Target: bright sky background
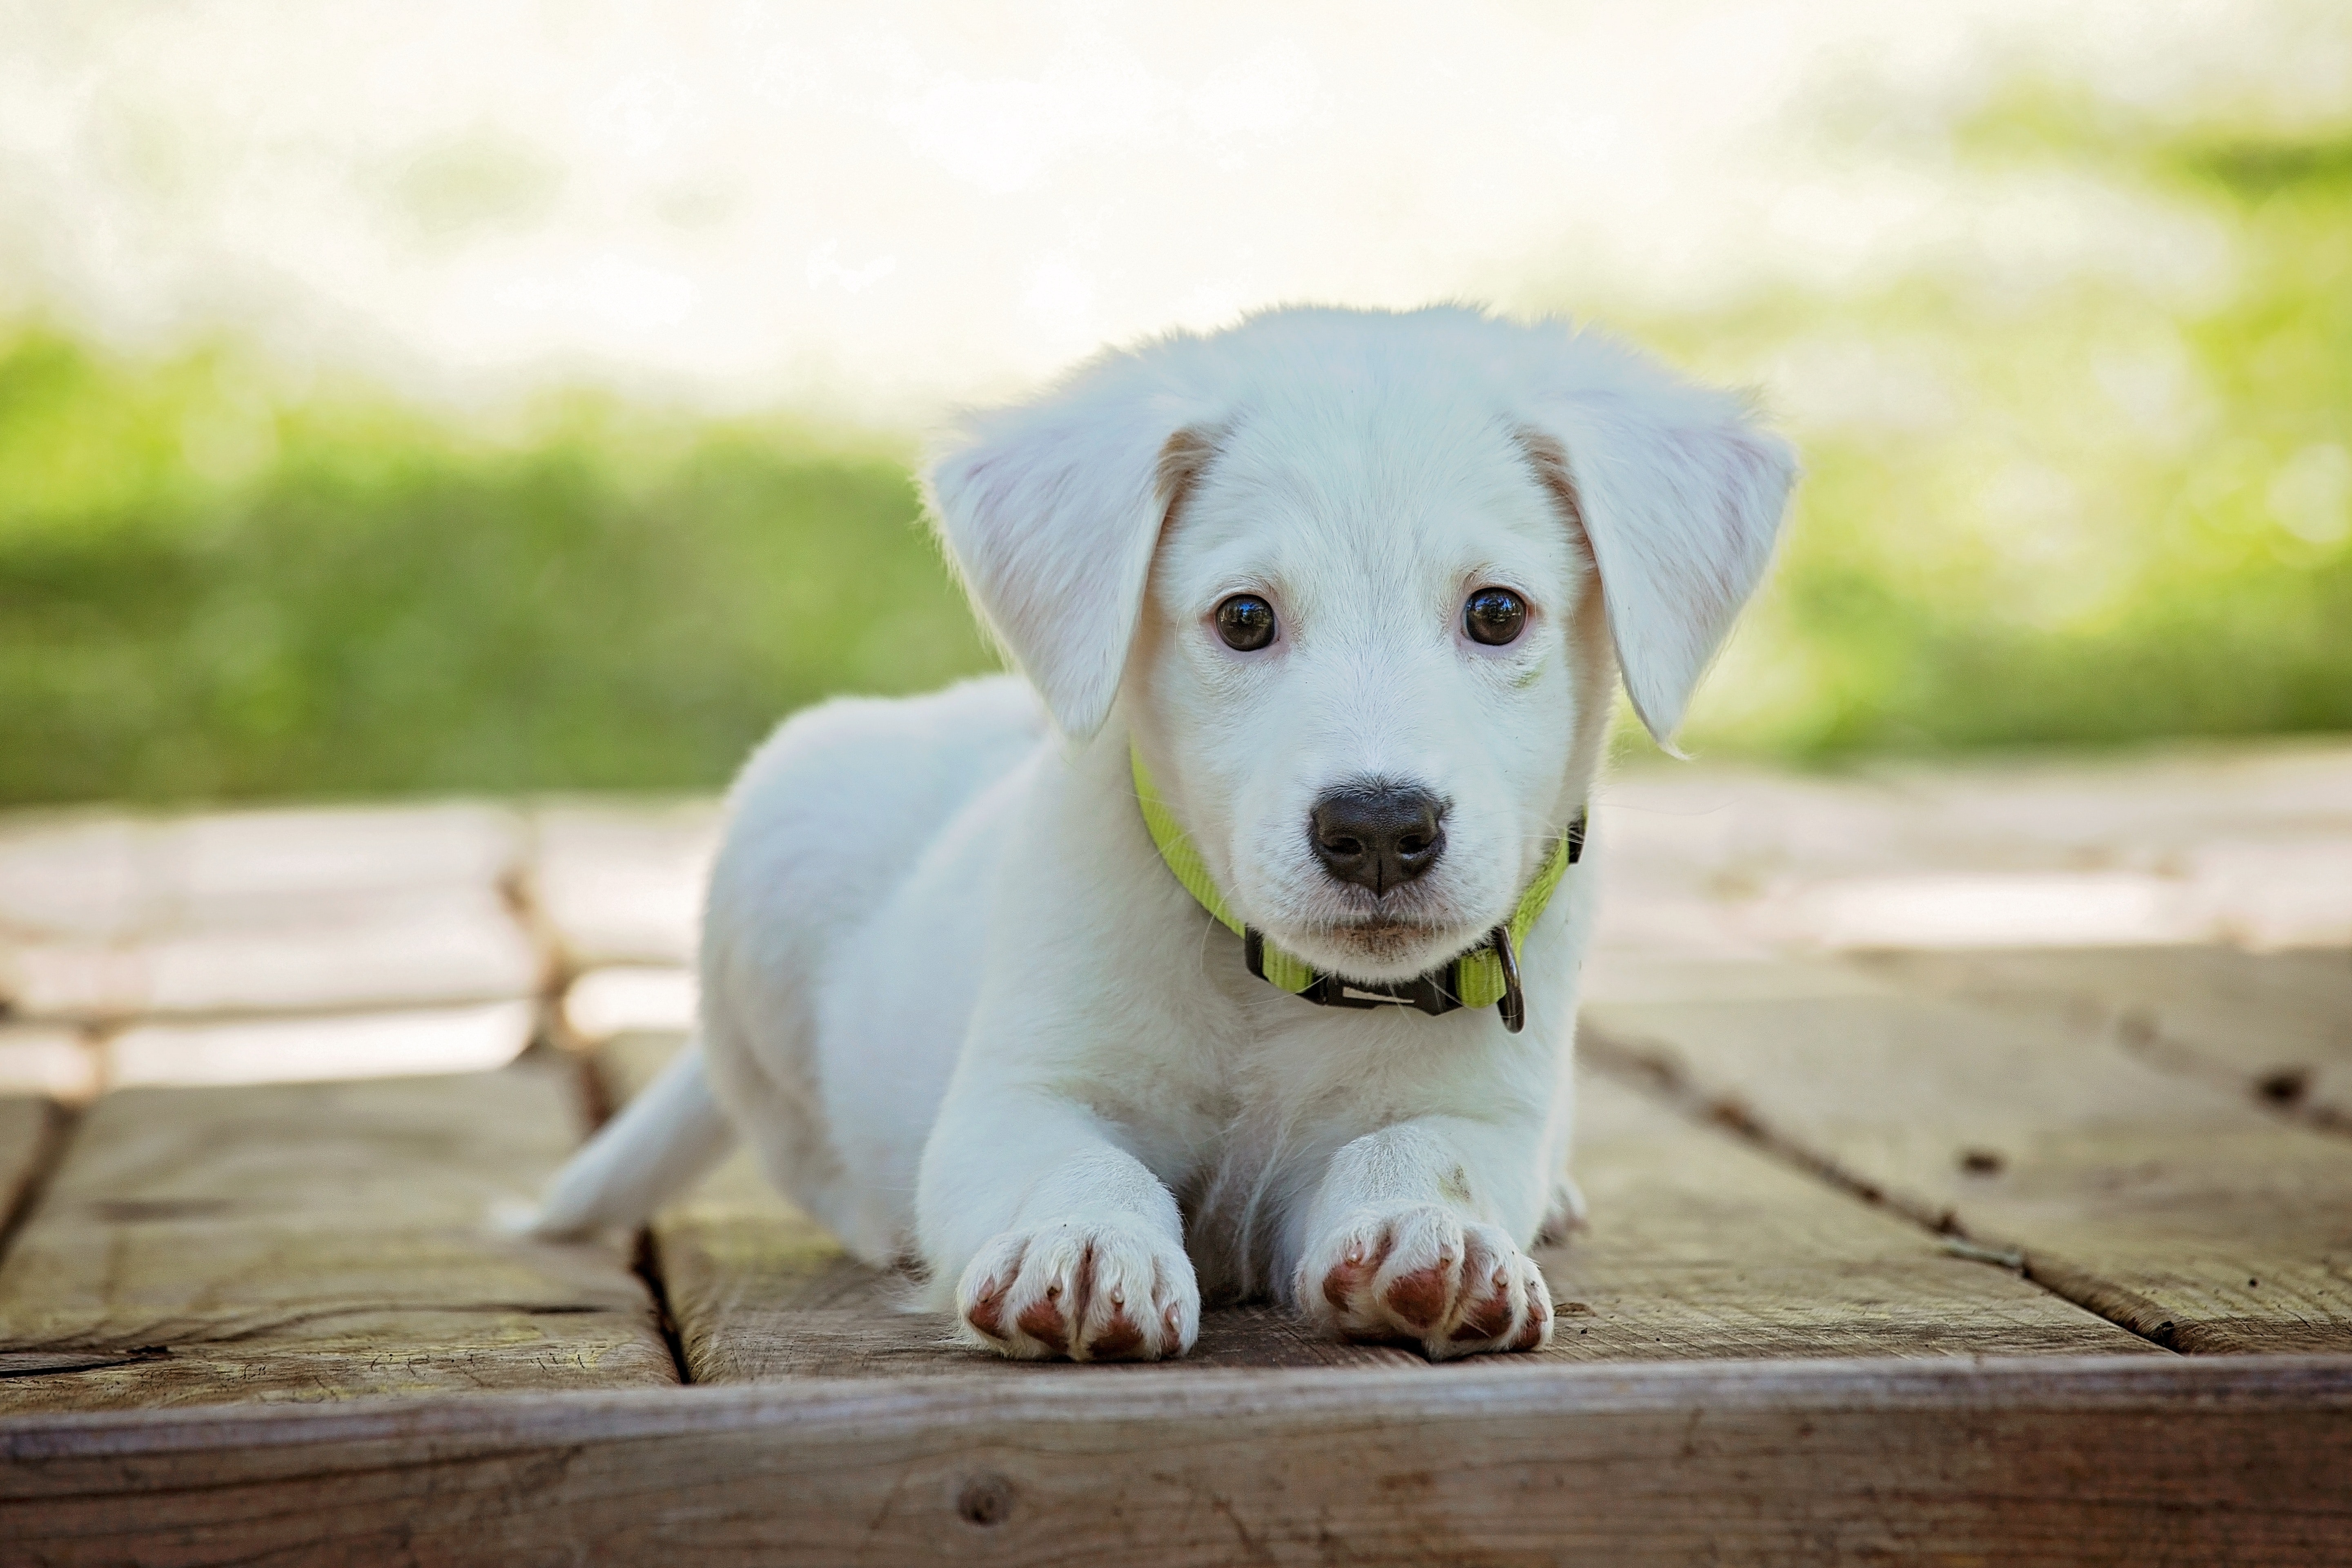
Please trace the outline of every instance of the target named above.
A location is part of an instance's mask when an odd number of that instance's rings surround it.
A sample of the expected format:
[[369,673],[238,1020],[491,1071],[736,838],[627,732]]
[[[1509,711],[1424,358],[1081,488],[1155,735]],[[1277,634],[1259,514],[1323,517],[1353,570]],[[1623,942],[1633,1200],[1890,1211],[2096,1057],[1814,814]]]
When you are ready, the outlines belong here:
[[696,406],[816,406],[856,420],[926,419],[943,400],[998,395],[1110,342],[1294,299],[1402,306],[1446,297],[1601,312],[1705,308],[1782,281],[1836,290],[1930,267],[2023,280],[2115,270],[2158,289],[2211,289],[2228,259],[2191,220],[2075,173],[1985,173],[1954,163],[1948,128],[2018,79],[2045,78],[2168,121],[2218,115],[2302,125],[2352,105],[2352,35],[2320,0],[1994,0],[1612,4],[1397,3],[994,5],[911,0],[851,5],[233,0],[165,5],[113,0],[0,0],[0,316],[42,312],[131,348],[163,348],[226,328],[290,367],[354,371],[432,399],[488,405],[551,384],[586,383]]

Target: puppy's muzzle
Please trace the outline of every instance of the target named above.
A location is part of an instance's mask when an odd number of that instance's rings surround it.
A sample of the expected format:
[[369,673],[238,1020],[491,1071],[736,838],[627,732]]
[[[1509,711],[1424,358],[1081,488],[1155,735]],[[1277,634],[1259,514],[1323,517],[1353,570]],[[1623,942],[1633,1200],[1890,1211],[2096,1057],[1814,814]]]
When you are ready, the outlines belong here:
[[1318,799],[1309,813],[1309,837],[1317,858],[1335,880],[1366,888],[1376,896],[1427,874],[1443,858],[1445,841],[1442,822],[1447,805],[1424,788],[1372,781],[1329,791]]

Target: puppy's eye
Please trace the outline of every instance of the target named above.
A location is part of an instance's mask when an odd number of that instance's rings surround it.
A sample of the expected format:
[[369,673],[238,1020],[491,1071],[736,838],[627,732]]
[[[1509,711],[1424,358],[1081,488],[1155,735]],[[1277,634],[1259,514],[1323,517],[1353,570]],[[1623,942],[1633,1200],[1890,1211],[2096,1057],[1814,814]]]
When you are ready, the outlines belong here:
[[1516,640],[1523,630],[1527,614],[1526,604],[1516,593],[1498,587],[1485,587],[1473,592],[1465,605],[1465,627],[1471,639],[1488,646],[1505,646]]
[[1243,652],[1265,648],[1275,637],[1277,624],[1272,605],[1266,601],[1254,595],[1236,595],[1220,603],[1215,612],[1215,622],[1220,637],[1230,647]]

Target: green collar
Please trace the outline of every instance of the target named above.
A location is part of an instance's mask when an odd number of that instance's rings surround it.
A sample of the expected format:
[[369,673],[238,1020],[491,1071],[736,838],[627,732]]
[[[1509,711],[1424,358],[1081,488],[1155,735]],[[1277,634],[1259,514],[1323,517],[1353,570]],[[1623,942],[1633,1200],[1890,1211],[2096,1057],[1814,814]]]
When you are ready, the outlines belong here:
[[1496,927],[1482,942],[1434,970],[1400,985],[1363,985],[1318,972],[1305,961],[1285,952],[1237,919],[1215,886],[1195,845],[1169,810],[1140,756],[1131,745],[1131,770],[1143,818],[1163,861],[1181,884],[1217,921],[1243,938],[1249,970],[1281,990],[1320,1005],[1360,1007],[1405,1004],[1436,1015],[1461,1007],[1499,1006],[1506,1027],[1515,1033],[1524,1026],[1525,1005],[1516,955],[1570,867],[1580,859],[1588,823],[1582,812],[1559,837],[1507,921]]

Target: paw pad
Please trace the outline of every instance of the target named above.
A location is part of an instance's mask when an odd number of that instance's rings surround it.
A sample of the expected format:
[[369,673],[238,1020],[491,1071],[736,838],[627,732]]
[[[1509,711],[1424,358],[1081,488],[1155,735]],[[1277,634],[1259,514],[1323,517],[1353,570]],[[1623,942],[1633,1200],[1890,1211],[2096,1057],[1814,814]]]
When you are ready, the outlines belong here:
[[1056,1300],[1060,1289],[1056,1287],[1048,1290],[1045,1298],[1031,1304],[1018,1316],[1017,1324],[1021,1331],[1058,1354],[1066,1354],[1068,1347],[1066,1325]]
[[992,1239],[968,1266],[957,1295],[968,1341],[1020,1359],[1152,1359],[1182,1353],[1191,1344],[1198,1321],[1198,1287],[1180,1246],[1142,1226],[1110,1222],[1057,1224],[1029,1232],[1007,1232]]
[[1391,1312],[1401,1321],[1423,1332],[1434,1326],[1444,1313],[1447,1303],[1449,1260],[1442,1256],[1435,1263],[1398,1279],[1389,1287],[1382,1299]]
[[1539,1347],[1548,1340],[1550,1316],[1547,1290],[1533,1263],[1495,1226],[1461,1220],[1453,1211],[1433,1205],[1418,1205],[1377,1216],[1360,1214],[1318,1254],[1310,1253],[1300,1271],[1300,1304],[1329,1331],[1353,1342],[1403,1342],[1417,1345],[1433,1359]]

